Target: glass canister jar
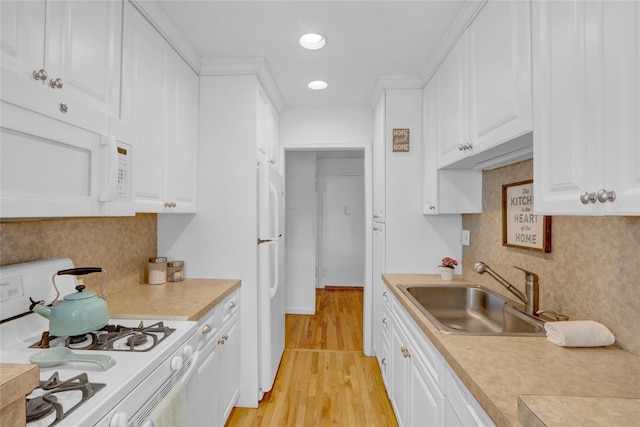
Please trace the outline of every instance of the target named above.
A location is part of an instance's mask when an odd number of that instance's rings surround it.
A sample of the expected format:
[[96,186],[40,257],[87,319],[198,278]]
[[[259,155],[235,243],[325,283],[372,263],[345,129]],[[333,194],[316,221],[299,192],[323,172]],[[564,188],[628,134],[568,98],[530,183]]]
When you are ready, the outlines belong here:
[[148,273],[148,283],[153,285],[166,283],[167,279],[167,257],[157,257],[155,258],[149,258]]
[[184,261],[171,261],[167,263],[167,280],[170,282],[179,282],[184,280]]

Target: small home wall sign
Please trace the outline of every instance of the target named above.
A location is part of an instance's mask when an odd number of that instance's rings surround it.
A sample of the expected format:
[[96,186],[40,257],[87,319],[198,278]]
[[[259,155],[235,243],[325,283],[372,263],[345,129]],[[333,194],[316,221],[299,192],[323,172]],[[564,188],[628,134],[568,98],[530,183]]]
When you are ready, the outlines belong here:
[[393,152],[409,152],[410,144],[410,129],[393,129],[392,138],[392,144]]
[[551,252],[551,216],[533,215],[533,181],[529,180],[510,184],[503,185],[502,191],[503,213],[503,246],[527,249],[547,253]]

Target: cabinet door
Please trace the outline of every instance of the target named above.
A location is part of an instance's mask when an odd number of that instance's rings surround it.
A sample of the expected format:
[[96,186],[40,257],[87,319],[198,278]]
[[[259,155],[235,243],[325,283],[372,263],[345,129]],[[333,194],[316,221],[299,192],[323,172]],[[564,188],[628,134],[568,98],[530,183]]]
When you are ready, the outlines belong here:
[[385,168],[385,158],[386,154],[385,147],[385,95],[383,92],[375,107],[373,125],[372,167],[373,183],[373,215],[374,221],[385,222],[385,205],[386,201],[385,194],[386,189]]
[[240,347],[239,324],[239,315],[235,315],[235,319],[231,320],[226,329],[222,334],[224,341],[221,352],[221,363],[222,370],[220,378],[221,383],[220,404],[222,419],[223,426],[237,400],[239,394],[240,364]]
[[[533,19],[534,111],[534,193],[536,213],[580,215],[609,214],[640,214],[640,143],[639,120],[640,38],[638,30],[640,23],[638,2],[584,2],[580,1],[548,2],[532,2]],[[617,196],[615,202],[599,201],[596,195],[600,190],[615,191]]]
[[435,427],[443,425],[444,409],[444,397],[419,359],[415,357],[411,357],[410,374],[410,389],[409,394],[411,399],[408,406],[408,417],[409,425],[414,426],[431,426]]
[[124,50],[122,118],[134,126],[138,134],[136,149],[136,163],[134,168],[136,199],[136,210],[140,212],[162,212],[165,207],[164,190],[167,186],[168,178],[164,171],[168,134],[171,130],[167,110],[171,104],[170,94],[171,50],[156,30],[127,2],[124,17],[124,37],[125,43]]
[[410,364],[410,360],[406,355],[407,348],[406,345],[407,340],[400,328],[394,323],[391,330],[390,355],[390,362],[391,362],[389,379],[390,391],[389,396],[396,415],[399,426],[409,426],[406,414],[406,410],[408,399],[408,379]]
[[434,77],[436,81],[437,111],[437,141],[438,167],[442,167],[450,164],[457,160],[467,156],[468,150],[462,148],[469,145],[468,96],[468,85],[467,76],[468,72],[467,55],[467,41],[466,34],[457,42],[438,69]]
[[438,214],[438,181],[437,152],[437,113],[435,79],[432,79],[423,90],[423,161],[422,165],[423,179],[423,215],[433,215]]
[[0,2],[1,36],[1,42],[0,46],[3,72],[7,70],[16,74],[29,83],[43,85],[42,81],[34,79],[33,72],[44,68],[44,60],[45,1],[14,1],[4,0]]
[[469,114],[470,137],[473,147],[470,153],[488,149],[532,130],[531,67],[530,2],[517,2],[489,1],[484,7],[467,30],[469,63]]
[[[373,326],[373,335],[374,351],[380,364],[382,363],[382,356],[381,352],[383,340],[383,333],[382,329],[385,325],[381,322],[385,316],[385,303],[383,298],[388,298],[388,292],[381,277],[384,272],[385,266],[385,252],[386,248],[385,241],[385,223],[373,222],[372,252],[373,260],[372,264],[373,286],[372,292],[373,298],[373,317],[374,321]],[[388,318],[387,325],[391,322]]]
[[[219,395],[219,390],[221,385],[220,378],[222,374],[221,363],[221,351],[222,345],[218,344],[218,340],[214,338],[206,343],[200,350],[203,359],[198,360],[198,367],[189,380],[186,385],[185,392],[188,404],[187,419],[187,425],[192,426],[198,426],[210,423],[210,425],[223,425],[218,422],[221,413]],[[203,392],[210,389],[209,393]],[[215,419],[216,423],[211,423]]]
[[198,149],[198,103],[199,79],[197,75],[177,54],[172,54],[175,67],[175,86],[172,91],[175,95],[174,105],[174,124],[173,137],[169,142],[167,151],[169,155],[166,161],[166,174],[169,178],[166,199],[176,203],[171,212],[195,212],[197,207]]
[[45,52],[44,68],[49,75],[47,83],[58,78],[62,80],[62,88],[55,89],[99,111],[115,116],[119,114],[122,2],[101,0],[102,1],[47,1]]

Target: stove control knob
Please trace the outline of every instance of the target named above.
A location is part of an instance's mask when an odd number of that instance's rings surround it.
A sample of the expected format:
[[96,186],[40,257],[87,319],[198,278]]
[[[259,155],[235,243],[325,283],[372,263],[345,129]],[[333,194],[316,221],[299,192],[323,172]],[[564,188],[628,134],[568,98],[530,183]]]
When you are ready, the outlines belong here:
[[183,350],[183,357],[184,359],[188,359],[192,357],[194,350],[193,352],[193,347],[190,345],[186,345]]
[[183,361],[182,357],[177,356],[173,358],[171,362],[171,369],[175,371],[176,371],[180,370],[183,366]]
[[118,412],[113,415],[113,416],[110,421],[109,426],[110,427],[126,427],[127,423],[127,416],[125,412]]

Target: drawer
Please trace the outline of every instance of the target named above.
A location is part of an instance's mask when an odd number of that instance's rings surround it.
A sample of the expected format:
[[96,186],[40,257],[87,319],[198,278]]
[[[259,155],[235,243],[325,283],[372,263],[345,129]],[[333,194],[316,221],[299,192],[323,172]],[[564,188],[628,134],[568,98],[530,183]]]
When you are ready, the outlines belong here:
[[217,323],[221,328],[235,313],[239,311],[240,305],[240,289],[238,289],[226,297],[221,303],[216,306],[217,311],[216,315]]

